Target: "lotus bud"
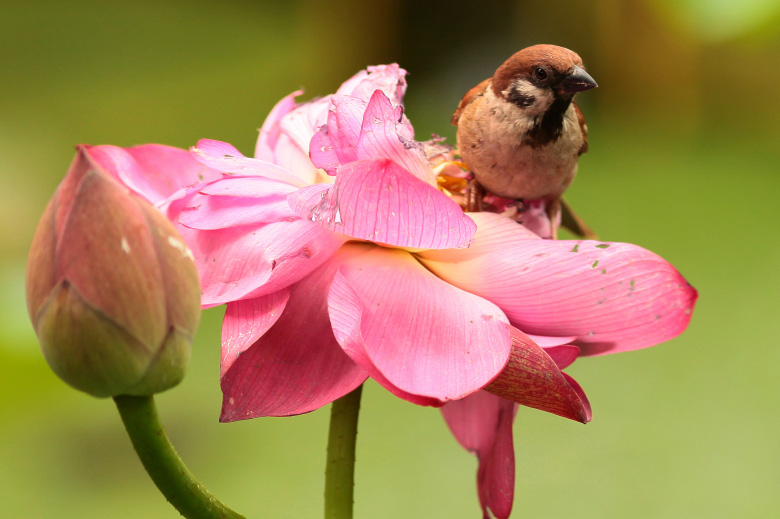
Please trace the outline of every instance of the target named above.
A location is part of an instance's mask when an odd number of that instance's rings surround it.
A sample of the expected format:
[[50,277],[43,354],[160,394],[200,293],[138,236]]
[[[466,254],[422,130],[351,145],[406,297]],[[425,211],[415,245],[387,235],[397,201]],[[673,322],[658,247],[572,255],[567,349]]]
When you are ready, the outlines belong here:
[[145,396],[173,387],[182,380],[189,360],[191,344],[200,317],[200,289],[197,272],[191,253],[172,224],[146,201],[132,193],[102,169],[85,148],[79,148],[78,153],[46,209],[33,238],[27,269],[26,288],[28,311],[45,358],[55,373],[72,387],[99,397],[124,395]]

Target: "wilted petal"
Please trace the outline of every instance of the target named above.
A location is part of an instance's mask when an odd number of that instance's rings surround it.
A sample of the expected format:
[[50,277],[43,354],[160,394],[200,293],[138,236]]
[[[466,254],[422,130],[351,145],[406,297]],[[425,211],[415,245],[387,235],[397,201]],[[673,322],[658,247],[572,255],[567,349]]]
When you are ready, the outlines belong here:
[[632,244],[591,241],[555,241],[538,239],[515,222],[494,214],[474,213],[472,217],[479,225],[471,247],[466,250],[428,251],[420,253],[421,261],[438,276],[466,290],[491,300],[505,311],[512,324],[528,333],[557,336],[576,336],[583,355],[597,355],[648,347],[670,339],[682,332],[688,324],[697,294],[673,266],[658,255]]
[[128,148],[122,148],[110,145],[90,146],[81,147],[94,163],[132,190],[152,203],[156,204],[167,198],[180,189],[201,182],[221,178],[220,173],[198,162],[186,150],[157,144],[150,144]]
[[313,411],[352,391],[367,378],[367,374],[346,355],[334,338],[327,312],[327,301],[329,286],[341,260],[338,255],[291,288],[289,299],[282,315],[268,331],[236,359],[222,378],[223,406],[220,420],[224,422],[264,416],[287,416]]
[[247,226],[208,231],[200,231],[188,238],[201,278],[204,305],[211,306],[241,299],[256,297],[276,291],[295,283],[326,261],[347,238],[331,232],[304,220],[299,219],[290,221],[282,221],[256,226]]
[[294,211],[304,219],[310,220],[327,229],[363,240],[403,247],[433,249],[465,246],[470,240],[476,228],[472,220],[464,214],[457,204],[435,188],[419,180],[390,160],[377,159],[353,162],[341,168],[334,185],[317,185],[304,188],[290,195],[289,200]]
[[585,423],[591,420],[592,414],[588,400],[580,386],[569,377],[561,372],[556,363],[545,351],[516,328],[511,327],[512,350],[508,364],[495,380],[493,380],[484,390],[525,406],[541,410],[567,418]]
[[224,376],[238,357],[272,327],[281,316],[289,298],[290,292],[289,287],[276,292],[256,298],[230,302],[227,305],[223,321],[222,332],[221,367],[220,376]]
[[366,362],[370,362],[383,376],[378,382],[385,381],[405,393],[436,399],[442,402],[461,398],[483,387],[494,378],[507,362],[510,346],[508,327],[500,310],[490,302],[462,291],[438,279],[421,265],[407,252],[368,245],[354,245],[351,250],[363,250],[344,261],[333,281],[329,303],[334,332],[347,353],[360,352],[354,359],[367,371],[374,371]]
[[510,515],[513,500],[515,477],[515,465],[512,432],[512,424],[517,406],[510,401],[483,391],[479,391],[462,399],[448,403],[441,409],[446,422],[456,439],[464,448],[477,456],[479,463],[477,477],[478,493],[484,519],[505,519]]
[[204,165],[224,173],[232,173],[244,176],[255,175],[277,180],[299,187],[307,184],[294,174],[275,164],[256,159],[246,157],[229,143],[206,139],[201,139],[191,151],[195,158]]

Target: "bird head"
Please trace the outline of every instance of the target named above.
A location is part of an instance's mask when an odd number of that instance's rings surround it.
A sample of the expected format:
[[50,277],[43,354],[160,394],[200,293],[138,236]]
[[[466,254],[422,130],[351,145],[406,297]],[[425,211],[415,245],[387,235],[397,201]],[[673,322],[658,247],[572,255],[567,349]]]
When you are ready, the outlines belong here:
[[557,99],[569,103],[576,93],[596,87],[598,83],[585,71],[580,56],[569,49],[552,45],[535,45],[524,49],[516,53],[504,62],[496,71],[492,78],[491,85],[495,95],[517,106],[533,116],[544,113]]

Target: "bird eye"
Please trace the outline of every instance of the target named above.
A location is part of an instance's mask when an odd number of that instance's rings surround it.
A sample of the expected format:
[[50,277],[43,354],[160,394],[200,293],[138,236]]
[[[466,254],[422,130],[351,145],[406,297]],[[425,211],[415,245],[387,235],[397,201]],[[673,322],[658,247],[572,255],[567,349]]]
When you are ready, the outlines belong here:
[[535,67],[533,71],[534,77],[538,80],[542,81],[546,79],[547,79],[548,75],[547,71],[544,68],[540,67]]

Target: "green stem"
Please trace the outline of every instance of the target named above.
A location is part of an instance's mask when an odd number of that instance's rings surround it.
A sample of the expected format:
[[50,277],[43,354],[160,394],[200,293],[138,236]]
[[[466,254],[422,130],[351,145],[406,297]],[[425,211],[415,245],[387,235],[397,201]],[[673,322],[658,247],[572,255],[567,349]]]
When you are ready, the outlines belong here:
[[172,446],[159,420],[153,397],[119,396],[114,399],[126,429],[134,447],[146,470],[158,488],[169,502],[187,519],[244,519],[244,517],[228,508],[211,495],[186,467]]
[[327,453],[327,461],[325,479],[325,519],[353,519],[353,501],[355,450],[362,385],[357,389],[332,403]]

